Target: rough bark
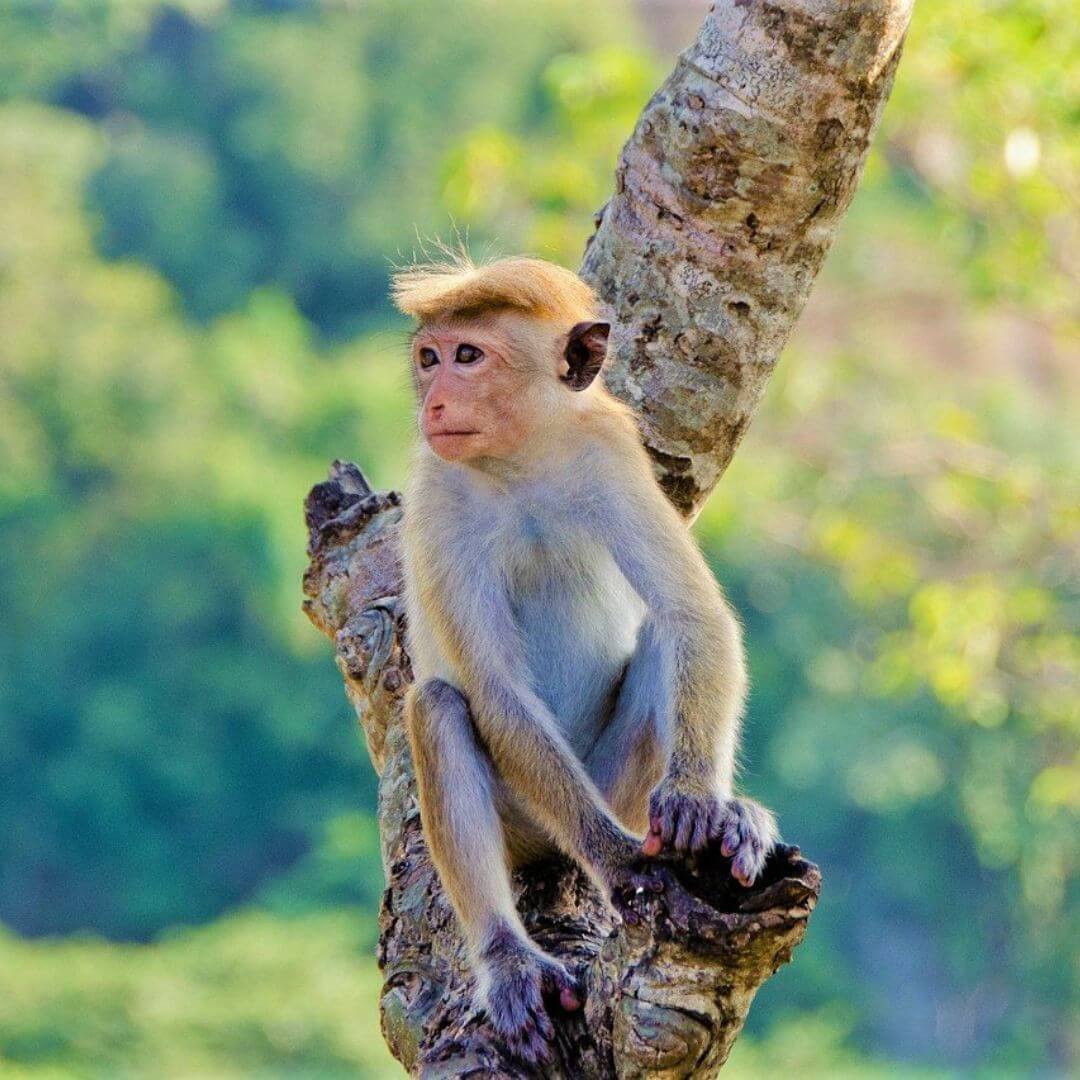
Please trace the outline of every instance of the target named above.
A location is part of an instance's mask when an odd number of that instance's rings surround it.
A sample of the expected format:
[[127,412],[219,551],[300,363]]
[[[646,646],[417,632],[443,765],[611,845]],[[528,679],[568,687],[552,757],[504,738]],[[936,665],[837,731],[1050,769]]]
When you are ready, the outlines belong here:
[[[912,0],[723,0],[712,7],[698,36],[647,106],[617,165],[615,194],[598,216],[582,269],[608,306],[615,329],[607,378],[613,390],[635,407],[663,489],[688,520],[700,509],[738,445],[857,184],[872,133],[890,88]],[[748,891],[734,884],[719,852],[689,863],[669,863],[666,892],[647,898],[640,923],[615,925],[608,909],[577,869],[560,862],[520,876],[520,907],[531,934],[581,973],[588,994],[585,1011],[560,1023],[551,1077],[712,1076],[726,1060],[758,986],[792,955],[819,894],[820,873],[793,848],[781,847],[770,860],[764,880]],[[528,1075],[503,1050],[472,1005],[471,979],[453,917],[424,846],[400,704],[412,674],[404,645],[397,540],[401,509],[397,493],[372,493],[356,466],[337,463],[307,499],[310,563],[304,582],[307,615],[335,642],[337,659],[380,778],[379,814],[386,887],[380,919],[380,960],[386,978],[380,1008],[385,1039],[404,1067],[421,1076]]]
[[614,195],[601,212],[581,270],[608,305],[613,329],[608,385],[636,410],[660,481],[674,504],[689,518],[697,513],[727,466],[747,426],[857,186],[869,144],[893,79],[913,0],[723,0],[713,5],[697,38],[646,107],[618,163]]

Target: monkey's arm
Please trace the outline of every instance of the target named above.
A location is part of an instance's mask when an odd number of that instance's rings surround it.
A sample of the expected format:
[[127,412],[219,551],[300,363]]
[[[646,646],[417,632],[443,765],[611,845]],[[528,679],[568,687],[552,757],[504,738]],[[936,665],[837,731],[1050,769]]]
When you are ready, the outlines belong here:
[[599,468],[595,474],[618,497],[606,499],[595,521],[596,530],[627,579],[647,605],[658,632],[667,636],[675,659],[673,726],[668,771],[650,798],[650,832],[643,850],[654,855],[664,846],[696,851],[714,837],[722,837],[724,853],[734,855],[733,873],[747,884],[758,874],[777,836],[773,816],[753,802],[733,798],[735,759],[741,716],[747,689],[746,667],[739,624],[695,542],[652,478],[645,454],[636,446],[624,446],[618,463]]
[[669,777],[681,779],[690,787],[701,784],[730,795],[739,725],[747,687],[746,668],[739,624],[696,543],[655,482],[644,459],[641,469],[620,468],[620,482],[611,489],[619,494],[606,502],[604,513],[595,520],[598,533],[629,582],[645,603],[660,632],[668,636],[675,659],[675,716]]
[[530,686],[527,666],[509,601],[496,569],[483,559],[458,560],[432,545],[414,557],[413,577],[429,584],[418,590],[412,604],[457,676],[468,699],[478,733],[502,780],[525,799],[541,824],[565,851],[579,860],[609,888],[638,853],[639,841],[621,827],[559,730],[551,712]]

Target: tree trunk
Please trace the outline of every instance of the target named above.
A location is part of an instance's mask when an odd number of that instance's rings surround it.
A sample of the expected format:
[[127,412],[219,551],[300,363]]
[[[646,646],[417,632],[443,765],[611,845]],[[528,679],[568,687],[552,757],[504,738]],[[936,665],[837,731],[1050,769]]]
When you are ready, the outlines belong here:
[[[608,307],[614,329],[606,377],[612,390],[635,408],[662,487],[688,521],[699,510],[734,453],[854,192],[899,56],[912,0],[719,0],[669,78],[649,102],[619,160],[615,194],[598,216],[581,271]],[[583,975],[587,1008],[559,1023],[552,1077],[711,1076],[724,1064],[759,985],[791,956],[818,896],[821,874],[792,847],[782,847],[771,857],[764,879],[748,891],[734,884],[721,857],[668,863],[669,884],[638,925],[618,924],[580,871],[561,861],[520,875],[520,908],[531,935]],[[379,814],[386,885],[381,915],[379,957],[386,978],[381,1003],[383,1031],[391,1050],[407,1069],[422,1076],[529,1075],[504,1052],[472,1004],[472,982],[453,915],[425,849],[401,710],[402,695],[412,676],[404,645],[397,540],[401,511],[398,495],[372,492],[356,466],[335,462],[328,481],[313,488],[306,506],[310,536],[305,611],[336,644],[337,660],[380,776]]]

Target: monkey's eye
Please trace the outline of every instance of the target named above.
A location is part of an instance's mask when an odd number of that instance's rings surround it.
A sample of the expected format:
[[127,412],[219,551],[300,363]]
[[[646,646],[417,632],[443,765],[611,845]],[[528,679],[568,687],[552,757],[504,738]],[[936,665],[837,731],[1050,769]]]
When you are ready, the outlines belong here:
[[419,350],[419,366],[426,371],[439,363],[439,358],[434,349],[426,347]]
[[456,354],[456,362],[460,364],[471,364],[476,362],[483,358],[483,352],[477,347],[473,345],[464,343],[459,345]]

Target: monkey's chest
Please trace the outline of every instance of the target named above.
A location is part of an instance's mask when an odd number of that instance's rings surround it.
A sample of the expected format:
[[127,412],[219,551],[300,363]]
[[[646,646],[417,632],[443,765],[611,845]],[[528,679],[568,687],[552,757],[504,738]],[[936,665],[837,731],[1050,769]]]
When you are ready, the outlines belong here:
[[570,744],[580,757],[590,748],[609,717],[614,690],[634,649],[645,607],[604,548],[590,545],[553,543],[534,540],[524,546],[511,571],[511,600],[536,692],[552,710]]

